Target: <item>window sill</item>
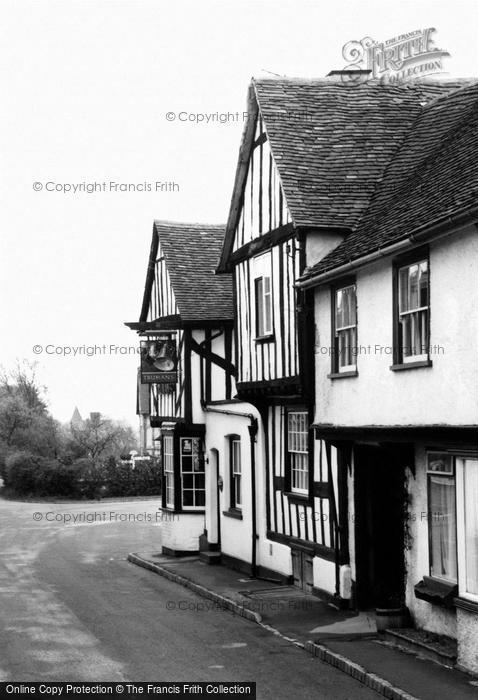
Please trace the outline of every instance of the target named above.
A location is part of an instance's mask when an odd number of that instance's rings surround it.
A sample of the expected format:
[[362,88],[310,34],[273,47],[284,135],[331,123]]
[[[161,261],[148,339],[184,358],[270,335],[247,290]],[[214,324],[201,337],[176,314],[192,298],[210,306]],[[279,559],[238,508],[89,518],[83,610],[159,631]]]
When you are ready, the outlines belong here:
[[432,360],[423,360],[421,361],[405,363],[402,363],[391,365],[389,369],[392,371],[399,371],[412,369],[416,369],[426,367],[432,367],[433,365]]
[[254,339],[256,344],[262,344],[275,342],[275,338],[274,334],[268,334],[268,335],[257,337]]
[[478,602],[467,599],[460,597],[456,597],[453,602],[456,608],[459,608],[468,612],[472,612],[473,613],[478,614]]
[[423,600],[430,603],[444,607],[451,608],[455,606],[455,597],[458,591],[458,585],[453,583],[427,576],[424,576],[422,581],[415,585],[414,589],[416,598]]
[[291,491],[284,491],[284,495],[288,497],[289,501],[292,503],[302,504],[305,505],[309,503],[309,494],[303,494]]
[[243,520],[243,518],[242,511],[236,508],[232,508],[226,511],[223,511],[223,515],[234,519]]
[[327,375],[327,378],[334,380],[336,379],[340,379],[354,377],[358,376],[358,371],[356,370],[350,370],[352,371],[340,372],[334,372]]

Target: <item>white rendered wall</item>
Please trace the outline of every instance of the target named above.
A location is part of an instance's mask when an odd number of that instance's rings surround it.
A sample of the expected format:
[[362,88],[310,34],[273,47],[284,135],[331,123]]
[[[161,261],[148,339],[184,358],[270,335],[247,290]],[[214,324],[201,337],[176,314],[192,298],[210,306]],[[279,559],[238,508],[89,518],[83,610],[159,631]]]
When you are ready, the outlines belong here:
[[328,350],[331,345],[331,305],[329,287],[320,287],[316,293],[316,360],[317,422],[338,425],[414,425],[433,424],[462,425],[478,423],[478,374],[476,370],[476,339],[478,335],[478,318],[471,311],[478,306],[478,286],[475,281],[478,258],[478,236],[475,228],[471,227],[464,232],[441,239],[430,245],[431,346],[437,349],[431,356],[434,367],[395,372],[388,369],[393,363],[391,351],[393,333],[392,260],[388,258],[357,272],[358,355],[357,360],[358,376],[335,380],[326,377],[332,369]]

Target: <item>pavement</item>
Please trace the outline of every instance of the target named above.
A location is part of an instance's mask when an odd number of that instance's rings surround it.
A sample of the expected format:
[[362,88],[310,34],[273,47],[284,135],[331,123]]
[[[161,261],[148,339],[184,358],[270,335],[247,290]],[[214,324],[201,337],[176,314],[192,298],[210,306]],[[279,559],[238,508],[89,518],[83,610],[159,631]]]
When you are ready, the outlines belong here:
[[431,700],[451,696],[456,700],[478,697],[478,680],[460,671],[443,666],[421,656],[395,647],[378,635],[372,613],[339,610],[329,603],[291,586],[284,586],[267,581],[252,578],[220,565],[208,565],[197,557],[174,558],[151,552],[129,554],[128,561],[159,574],[170,581],[184,586],[207,600],[204,604],[209,609],[226,609],[251,621],[346,673],[381,695],[394,700]]

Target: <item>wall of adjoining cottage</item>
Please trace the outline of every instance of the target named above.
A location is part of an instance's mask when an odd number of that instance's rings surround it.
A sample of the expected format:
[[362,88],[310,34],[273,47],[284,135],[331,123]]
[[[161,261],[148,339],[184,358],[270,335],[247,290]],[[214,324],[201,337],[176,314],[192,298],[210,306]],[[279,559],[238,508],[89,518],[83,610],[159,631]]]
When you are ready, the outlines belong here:
[[478,286],[476,282],[476,264],[478,260],[478,238],[475,228],[471,226],[461,232],[430,243],[430,338],[432,367],[403,371],[391,371],[393,328],[393,273],[392,258],[388,257],[356,272],[358,329],[357,336],[357,376],[335,380],[326,377],[331,371],[330,349],[333,345],[331,334],[331,291],[327,285],[316,290],[316,393],[317,399],[316,422],[338,425],[409,425],[442,424],[459,426],[478,423],[478,374],[476,370],[476,342],[478,326],[473,310],[478,307]]

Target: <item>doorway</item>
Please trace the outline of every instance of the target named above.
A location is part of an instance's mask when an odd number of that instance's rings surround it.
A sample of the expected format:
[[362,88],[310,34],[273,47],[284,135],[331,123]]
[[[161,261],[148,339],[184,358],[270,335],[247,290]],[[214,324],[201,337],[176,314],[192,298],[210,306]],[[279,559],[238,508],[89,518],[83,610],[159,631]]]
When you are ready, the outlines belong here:
[[[405,494],[405,464],[407,463],[403,447],[389,447],[365,445],[356,445],[354,449],[355,522],[356,604],[359,609],[367,609],[379,607],[398,607],[404,603],[405,583],[404,538]],[[407,456],[411,453],[408,448]]]

